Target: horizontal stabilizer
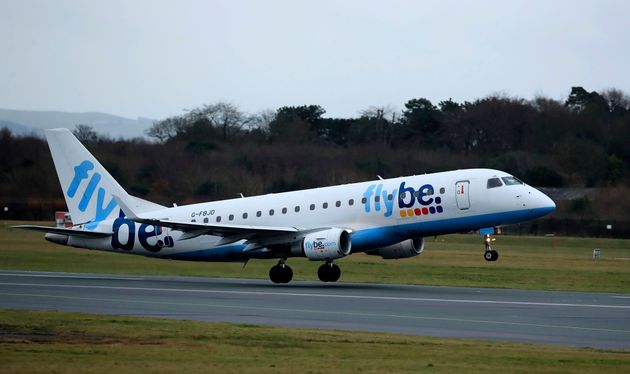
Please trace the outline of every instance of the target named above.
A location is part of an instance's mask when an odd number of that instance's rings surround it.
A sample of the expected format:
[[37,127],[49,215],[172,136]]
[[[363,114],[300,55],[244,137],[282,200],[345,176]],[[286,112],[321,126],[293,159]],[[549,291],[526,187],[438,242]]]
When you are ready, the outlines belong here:
[[45,226],[29,225],[18,225],[16,226],[10,226],[13,228],[30,230],[48,233],[88,238],[102,238],[111,236],[113,233],[100,232],[96,231],[80,230],[71,229],[67,228],[62,228]]

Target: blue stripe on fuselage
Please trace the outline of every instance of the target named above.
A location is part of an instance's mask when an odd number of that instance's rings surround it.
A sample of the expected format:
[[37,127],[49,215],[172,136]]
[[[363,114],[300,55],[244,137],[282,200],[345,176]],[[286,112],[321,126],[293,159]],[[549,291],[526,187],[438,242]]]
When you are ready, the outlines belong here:
[[[430,221],[425,221],[399,225],[358,230],[351,234],[352,252],[361,252],[393,244],[409,238],[431,236],[465,231],[476,230],[486,227],[523,222],[540,217],[552,212],[555,208],[536,208],[516,211],[487,214]],[[241,262],[251,259],[265,259],[276,258],[285,254],[277,254],[266,249],[261,249],[243,253],[244,244],[236,244],[168,255],[160,258],[183,260],[229,262]]]
[[479,215],[439,220],[418,222],[393,226],[374,228],[356,231],[351,235],[352,245],[352,252],[360,252],[393,244],[409,238],[418,237],[425,237],[480,229],[484,227],[496,226],[527,221],[543,216],[553,211],[555,208],[538,208],[523,210]]

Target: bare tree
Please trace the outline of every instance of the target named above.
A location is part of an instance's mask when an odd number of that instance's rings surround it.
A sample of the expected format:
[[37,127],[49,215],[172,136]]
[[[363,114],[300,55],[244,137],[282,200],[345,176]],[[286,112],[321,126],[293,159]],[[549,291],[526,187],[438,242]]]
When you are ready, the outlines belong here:
[[391,140],[392,125],[396,123],[397,111],[393,106],[388,105],[386,106],[371,106],[359,113],[361,118],[370,120],[375,125],[377,134],[378,134],[384,144],[389,144]]
[[75,136],[83,143],[94,143],[98,141],[99,137],[98,133],[92,128],[94,127],[84,124],[77,124],[75,130],[72,131]]
[[187,117],[194,122],[200,119],[207,119],[213,127],[221,129],[223,139],[226,139],[243,128],[250,120],[236,105],[225,102],[218,102],[211,104],[207,104],[200,108],[193,109],[188,112]]
[[276,119],[276,111],[272,109],[267,109],[259,112],[251,116],[249,120],[249,125],[253,128],[258,129],[264,132],[268,132],[270,123]]
[[178,134],[185,130],[188,125],[187,120],[183,117],[177,116],[173,116],[175,117],[170,117],[163,120],[154,122],[151,128],[147,129],[144,133],[148,136],[156,139],[160,142],[163,143],[173,138]]
[[622,91],[618,89],[609,89],[602,92],[602,97],[607,101],[610,112],[617,112],[621,111],[624,112],[630,109],[630,96],[627,95]]

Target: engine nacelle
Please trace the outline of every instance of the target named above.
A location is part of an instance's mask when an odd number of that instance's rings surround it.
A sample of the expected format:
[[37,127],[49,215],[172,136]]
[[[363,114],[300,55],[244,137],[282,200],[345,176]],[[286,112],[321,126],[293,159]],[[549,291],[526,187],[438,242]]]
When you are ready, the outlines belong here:
[[333,229],[324,230],[307,234],[302,241],[302,250],[305,256],[310,260],[324,260],[341,258],[348,255],[351,250],[351,242],[349,233],[345,230],[337,228],[331,228]]
[[372,255],[378,255],[385,259],[396,259],[412,257],[416,256],[422,253],[424,248],[424,238],[415,238],[413,239],[408,239],[392,245],[367,252],[367,254]]

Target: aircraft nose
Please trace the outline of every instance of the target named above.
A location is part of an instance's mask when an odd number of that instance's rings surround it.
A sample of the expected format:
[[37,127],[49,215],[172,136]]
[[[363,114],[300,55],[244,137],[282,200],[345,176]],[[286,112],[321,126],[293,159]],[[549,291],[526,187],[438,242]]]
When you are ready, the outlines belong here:
[[548,214],[552,212],[556,209],[556,205],[554,201],[549,197],[547,195],[540,191],[536,190],[538,194],[537,199],[536,199],[538,203],[538,209],[540,209],[543,214]]

